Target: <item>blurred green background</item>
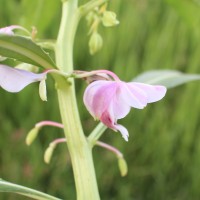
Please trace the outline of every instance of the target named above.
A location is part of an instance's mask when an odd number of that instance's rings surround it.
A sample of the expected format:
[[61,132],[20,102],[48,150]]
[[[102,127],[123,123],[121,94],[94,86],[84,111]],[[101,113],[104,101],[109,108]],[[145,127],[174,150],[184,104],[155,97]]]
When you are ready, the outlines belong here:
[[[124,119],[119,122],[126,126],[130,134],[130,138],[128,143],[121,138],[120,134],[109,130],[104,134],[101,140],[113,145],[123,152],[128,164],[129,172],[126,177],[120,177],[116,159],[113,154],[97,147],[94,150],[94,158],[100,193],[103,200],[186,200],[190,199],[195,200],[200,199],[200,129],[199,121],[200,105],[200,82],[194,82],[168,91],[166,98],[158,103],[149,105],[143,110],[132,109],[131,113]],[[113,28],[101,28],[100,32],[104,39],[104,46],[101,51],[94,56],[90,56],[88,52],[88,28],[85,20],[82,20],[76,37],[74,58],[76,69],[82,69],[87,70],[105,68],[112,70],[124,80],[129,81],[135,76],[147,70],[158,69],[174,69],[189,73],[200,73],[200,0],[114,0],[109,2],[109,9],[116,12],[121,25]],[[0,177],[6,180],[40,190],[65,199],[75,199],[75,191],[72,170],[67,148],[63,143],[56,150],[50,165],[43,164],[43,154],[49,143],[55,138],[63,135],[61,130],[47,127],[43,129],[35,142],[29,148],[25,144],[25,138],[28,131],[38,122],[42,120],[51,120],[60,121],[57,98],[53,82],[49,77],[48,82],[48,102],[43,102],[39,99],[37,83],[31,85],[18,94],[10,94],[1,89],[0,94]],[[0,0],[0,27],[16,24],[22,25],[29,29],[35,25],[38,30],[38,37],[55,39],[57,35],[61,13],[61,4],[59,0],[37,0],[33,1],[23,0]],[[77,96],[84,129],[87,134],[96,124],[86,110],[82,101],[82,97],[86,84],[78,80]],[[18,199],[26,199],[25,197],[1,193],[0,198],[9,200]]]

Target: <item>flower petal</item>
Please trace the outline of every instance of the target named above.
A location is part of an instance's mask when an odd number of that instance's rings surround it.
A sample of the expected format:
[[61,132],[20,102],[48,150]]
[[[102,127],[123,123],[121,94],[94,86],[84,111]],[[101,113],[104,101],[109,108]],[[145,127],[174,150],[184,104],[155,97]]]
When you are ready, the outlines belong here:
[[84,94],[84,102],[86,106],[89,111],[95,118],[100,119],[102,123],[103,123],[108,127],[116,131],[121,132],[123,138],[127,141],[129,134],[127,130],[123,125],[117,124],[117,120],[122,118],[126,116],[129,112],[131,107],[134,107],[139,109],[143,109],[147,104],[147,103],[151,103],[157,101],[161,99],[165,96],[166,92],[166,88],[163,86],[155,85],[151,85],[140,83],[134,82],[128,83],[121,81],[117,78],[115,81],[105,80],[98,80],[90,84],[87,88]]
[[124,126],[117,124],[117,121],[114,115],[114,110],[111,108],[108,109],[110,110],[106,110],[102,115],[100,119],[102,123],[103,123],[108,127],[114,130],[115,131],[119,131],[122,135],[122,137],[126,140],[124,141],[128,141],[128,138],[129,134],[127,130]]
[[98,81],[94,81],[96,82],[93,82],[90,84],[89,85],[86,89],[84,93],[83,100],[86,107],[92,116],[95,118],[94,110],[93,105],[93,99],[96,93],[99,89],[100,88],[105,85],[104,82]]
[[84,102],[86,106],[86,107],[93,117],[98,118],[100,118],[102,114],[109,106],[112,99],[115,94],[115,93],[117,86],[115,82],[113,81],[105,81],[101,80],[103,81],[96,81],[90,84],[85,91],[84,96]]
[[119,87],[117,91],[116,92],[115,96],[113,98],[111,104],[110,102],[110,106],[112,106],[112,108],[115,118],[118,119],[124,118],[130,111],[131,108],[130,105],[128,105],[122,96],[122,91],[120,91],[124,89]]
[[132,83],[127,83],[129,87],[130,91],[131,89],[133,93],[134,91],[134,87],[136,87],[141,90],[146,94],[147,98],[147,103],[150,103],[155,102],[161,100],[165,95],[167,90],[166,87],[158,85],[150,85],[142,83],[138,83],[134,82]]
[[22,89],[31,83],[39,81],[44,80],[46,76],[46,73],[37,74],[27,71],[10,67],[4,65],[0,65],[0,85],[1,87],[9,92],[13,92],[13,93],[21,91]]
[[5,27],[1,28],[0,29],[0,34],[14,35],[14,34],[13,30],[16,29],[20,29],[28,33],[29,33],[26,29],[18,25],[12,25],[10,26]]
[[124,86],[123,85],[124,91],[124,92],[122,95],[127,104],[131,106],[139,109],[143,109],[147,104],[147,103],[151,103],[157,101],[158,101],[164,97],[166,92],[166,88],[163,86],[143,84],[144,83],[138,83],[134,82],[128,83],[123,82]]
[[104,113],[103,112],[100,118],[100,121],[108,127],[116,131],[116,129],[114,125],[115,121],[115,120],[112,110],[108,111],[107,109]]
[[105,110],[108,110],[116,93],[117,87],[118,87],[116,83],[114,82],[110,82],[110,84],[105,86],[101,87],[95,95],[93,99],[93,104],[95,115],[98,117],[100,117]]
[[115,128],[120,132],[122,136],[125,140],[126,141],[128,141],[129,134],[128,131],[124,126],[118,124],[114,126],[116,127]]
[[135,108],[142,109],[147,105],[147,96],[145,92],[139,88],[133,85],[129,86],[127,83],[123,82],[121,82],[122,86],[121,84],[121,98],[123,98],[124,102],[130,106]]

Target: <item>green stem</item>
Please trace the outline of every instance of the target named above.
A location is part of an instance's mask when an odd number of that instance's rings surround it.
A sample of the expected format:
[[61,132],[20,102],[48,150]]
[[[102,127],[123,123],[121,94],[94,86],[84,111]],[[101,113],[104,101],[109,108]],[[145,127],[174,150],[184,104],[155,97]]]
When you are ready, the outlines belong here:
[[[76,102],[74,82],[73,79],[68,79],[68,81],[62,78],[61,80],[56,80],[57,90],[61,116],[64,127],[65,136],[67,140],[68,147],[71,158],[75,181],[77,196],[77,200],[100,200],[99,196],[94,167],[92,156],[91,148],[83,132],[80,120]],[[57,66],[59,66],[60,70],[66,73],[72,72],[73,68],[73,46],[74,38],[78,23],[80,18],[80,14],[77,5],[77,0],[70,0],[63,2],[63,11],[59,34],[58,37],[56,47],[56,56]]]
[[89,143],[90,142],[92,148],[96,143],[97,141],[105,131],[107,128],[104,124],[100,122],[95,128],[89,136],[88,139]]

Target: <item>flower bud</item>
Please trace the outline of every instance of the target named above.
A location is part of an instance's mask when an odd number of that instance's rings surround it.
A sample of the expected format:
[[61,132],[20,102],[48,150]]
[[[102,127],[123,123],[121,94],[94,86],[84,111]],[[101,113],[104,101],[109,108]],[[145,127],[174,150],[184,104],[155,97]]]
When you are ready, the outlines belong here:
[[128,171],[127,163],[126,162],[124,158],[123,157],[119,157],[118,160],[118,164],[121,175],[122,176],[126,176]]
[[52,142],[46,150],[44,154],[44,160],[46,164],[49,164],[51,160],[53,153],[54,150],[56,145],[53,143]]
[[103,40],[100,34],[96,32],[92,33],[92,34],[89,41],[89,46],[90,54],[93,55],[101,49],[103,44]]
[[26,138],[26,143],[28,146],[32,144],[36,138],[38,134],[39,130],[39,128],[38,127],[34,127],[34,128],[30,130]]
[[39,85],[39,93],[40,97],[42,100],[43,101],[47,101],[47,94],[46,87],[46,83],[45,79],[41,81]]
[[119,24],[119,22],[116,18],[116,14],[113,12],[109,11],[105,11],[103,14],[102,22],[105,27],[109,27],[114,26]]

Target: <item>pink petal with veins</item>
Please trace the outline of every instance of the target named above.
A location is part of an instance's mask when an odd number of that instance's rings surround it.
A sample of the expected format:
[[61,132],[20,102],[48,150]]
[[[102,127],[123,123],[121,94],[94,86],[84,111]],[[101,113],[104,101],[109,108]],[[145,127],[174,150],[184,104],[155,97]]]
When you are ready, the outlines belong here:
[[37,74],[27,71],[10,67],[4,65],[0,65],[0,86],[7,91],[15,93],[20,91],[25,87],[30,84],[34,82],[37,82],[45,79],[46,77],[46,73]]
[[113,98],[111,103],[110,106],[112,106],[113,112],[116,119],[121,119],[125,117],[130,111],[131,107],[127,104],[123,97],[123,92],[124,88],[122,87],[121,82],[117,82],[115,83],[119,85],[117,92],[116,90],[116,93]]
[[114,83],[116,82],[110,82],[110,83],[108,86],[105,80],[105,85],[98,89],[98,90],[94,96],[93,99],[93,104],[92,104],[95,116],[98,118],[107,110],[109,109],[110,104],[111,104],[114,97],[116,93],[117,88],[118,86]]
[[162,99],[165,95],[167,90],[164,86],[154,85],[145,84],[143,83],[133,82],[131,83],[127,83],[128,86],[130,90],[134,93],[133,85],[135,87],[136,87],[141,90],[144,91],[147,97],[147,103],[150,103],[158,101]]
[[142,109],[147,105],[147,96],[145,92],[139,88],[134,86],[133,84],[132,90],[127,83],[123,82],[122,85],[123,83],[122,97],[126,103],[128,105],[135,108]]
[[[111,82],[105,81],[97,81],[93,82],[86,88],[83,99],[86,106],[91,115],[95,118],[100,117],[98,116],[103,112],[105,107],[108,107],[103,103],[108,104],[109,99],[107,99],[107,103],[103,100],[105,100],[105,92],[103,96],[102,93],[102,87],[103,89],[103,90],[109,87],[110,83]],[[99,108],[101,108],[100,113],[100,114],[98,112]],[[98,97],[102,99],[101,100],[99,99],[98,98]],[[96,105],[95,102],[98,102]]]

